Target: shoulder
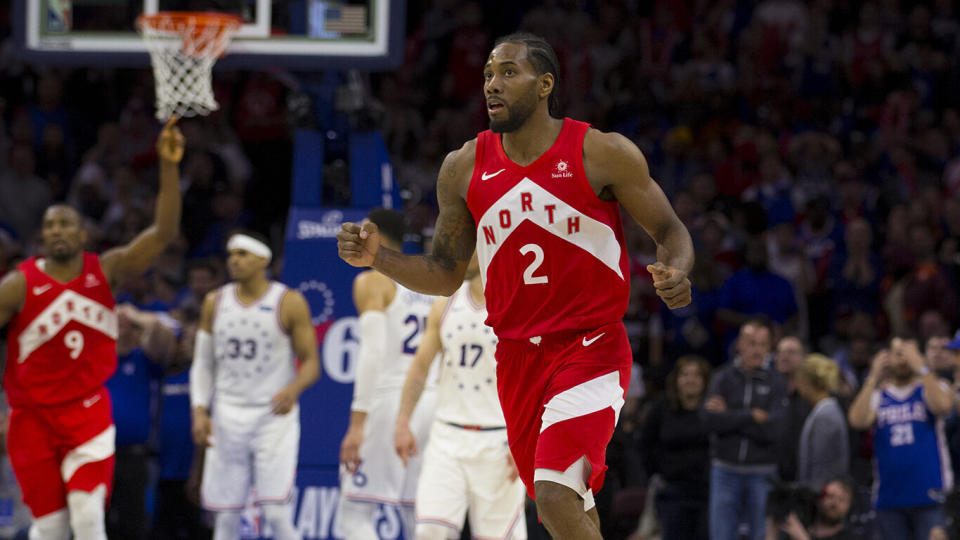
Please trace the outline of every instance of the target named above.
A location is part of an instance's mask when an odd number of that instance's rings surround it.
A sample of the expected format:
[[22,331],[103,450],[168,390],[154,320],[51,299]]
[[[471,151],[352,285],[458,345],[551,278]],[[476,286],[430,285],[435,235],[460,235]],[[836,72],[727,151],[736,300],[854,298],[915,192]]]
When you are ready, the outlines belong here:
[[296,290],[284,287],[280,302],[280,310],[285,314],[294,314],[301,313],[305,310],[309,313],[309,306],[303,294]]
[[375,270],[367,270],[362,272],[354,279],[353,292],[356,307],[360,313],[369,310],[383,310],[392,299],[396,292],[396,283],[389,277]]
[[477,138],[466,141],[460,148],[447,153],[442,163],[439,178],[440,185],[448,185],[451,183],[468,182],[472,176],[477,152]]
[[619,133],[613,132],[604,132],[590,127],[585,134],[583,148],[585,164],[610,166],[625,162],[630,163],[641,161],[646,167],[646,161],[641,151],[631,140]]
[[355,290],[373,291],[390,290],[395,290],[396,285],[394,281],[384,274],[375,270],[365,270],[356,276],[354,280],[354,286]]

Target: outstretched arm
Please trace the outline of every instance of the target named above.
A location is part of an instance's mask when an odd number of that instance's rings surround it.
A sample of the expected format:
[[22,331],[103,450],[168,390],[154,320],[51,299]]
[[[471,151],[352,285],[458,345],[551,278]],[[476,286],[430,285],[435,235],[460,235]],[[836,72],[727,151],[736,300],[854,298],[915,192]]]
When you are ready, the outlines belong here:
[[25,298],[26,290],[26,282],[23,273],[18,270],[13,270],[6,274],[0,281],[0,327],[4,326],[21,309]]
[[410,429],[410,419],[425,387],[430,367],[442,345],[440,335],[440,320],[448,302],[448,298],[438,298],[433,304],[427,320],[427,326],[407,375],[403,388],[399,410],[396,423],[395,438],[395,449],[406,466],[408,457],[416,456],[418,452],[416,441]]
[[177,116],[173,116],[168,121],[161,132],[157,142],[157,150],[160,162],[160,177],[153,224],[134,238],[129,244],[112,249],[103,254],[101,262],[105,275],[112,284],[120,283],[127,277],[143,273],[153,261],[178,235],[182,203],[179,182],[179,163],[182,158],[184,149],[184,138],[176,126]]
[[651,178],[646,160],[636,145],[621,135],[590,130],[584,139],[584,164],[588,177],[610,190],[616,199],[657,243],[657,263],[647,267],[653,275],[657,293],[671,309],[686,306],[690,301],[690,283],[687,276],[694,264],[694,252],[691,238],[686,228],[678,217],[658,184]]
[[280,307],[280,316],[291,338],[293,350],[300,362],[300,368],[294,380],[274,396],[271,400],[272,412],[278,415],[287,414],[292,408],[304,391],[316,382],[320,374],[320,366],[316,336],[310,315],[309,307],[303,295],[295,291],[290,291],[284,298]]
[[337,235],[339,256],[353,266],[372,267],[407,287],[425,294],[447,296],[453,293],[462,283],[465,272],[476,245],[476,225],[466,203],[466,188],[472,174],[475,151],[475,141],[470,141],[460,149],[447,155],[441,167],[437,185],[439,213],[435,226],[432,251],[429,255],[411,256],[380,246],[376,224],[369,223],[363,226],[345,222]]

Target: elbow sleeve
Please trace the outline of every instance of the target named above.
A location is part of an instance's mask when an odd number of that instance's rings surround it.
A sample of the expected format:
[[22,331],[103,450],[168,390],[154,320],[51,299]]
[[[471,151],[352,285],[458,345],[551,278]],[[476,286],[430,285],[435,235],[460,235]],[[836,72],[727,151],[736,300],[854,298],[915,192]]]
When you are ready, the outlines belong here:
[[192,408],[200,406],[209,409],[213,394],[214,386],[214,355],[212,335],[208,332],[199,329],[196,334],[193,360],[190,370],[190,400]]
[[368,412],[371,407],[375,390],[379,363],[385,353],[385,347],[387,319],[384,313],[380,311],[367,311],[358,318],[360,343],[354,388],[353,401],[351,405],[351,411]]

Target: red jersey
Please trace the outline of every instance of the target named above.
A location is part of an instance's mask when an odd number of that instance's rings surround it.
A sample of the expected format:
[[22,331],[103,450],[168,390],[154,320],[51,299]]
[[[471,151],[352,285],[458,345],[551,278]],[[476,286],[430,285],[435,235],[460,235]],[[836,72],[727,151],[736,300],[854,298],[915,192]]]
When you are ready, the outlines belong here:
[[14,315],[9,324],[7,358],[4,385],[10,405],[16,407],[58,404],[89,396],[102,386],[116,369],[116,340],[118,328],[113,295],[96,254],[84,253],[83,272],[69,283],[58,282],[38,268],[36,256],[18,265],[26,280],[26,293],[22,309]]
[[520,339],[561,331],[590,329],[622,320],[629,300],[629,267],[618,203],[599,200],[588,181],[583,167],[583,140],[590,125],[567,118],[555,143],[531,165],[521,167],[506,156],[499,135],[488,130],[478,134],[474,170],[468,189],[467,203],[477,225],[477,247],[488,313],[487,323],[501,338]]

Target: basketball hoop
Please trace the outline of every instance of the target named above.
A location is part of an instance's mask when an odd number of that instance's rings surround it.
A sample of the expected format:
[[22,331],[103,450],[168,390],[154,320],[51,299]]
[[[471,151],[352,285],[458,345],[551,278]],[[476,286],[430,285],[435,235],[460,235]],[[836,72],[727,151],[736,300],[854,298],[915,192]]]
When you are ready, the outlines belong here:
[[237,16],[220,13],[198,12],[161,12],[156,14],[142,15],[137,18],[136,25],[148,48],[155,77],[157,118],[164,122],[174,114],[182,116],[206,115],[219,108],[212,91],[212,67],[223,54],[231,39],[243,24],[243,20]]

